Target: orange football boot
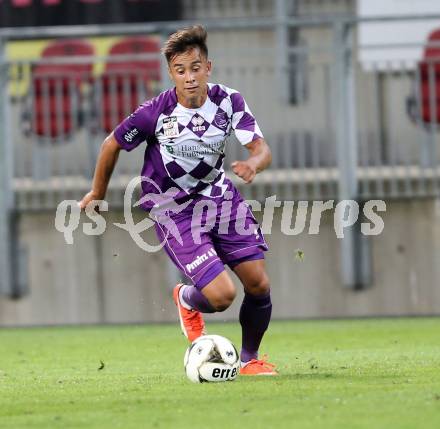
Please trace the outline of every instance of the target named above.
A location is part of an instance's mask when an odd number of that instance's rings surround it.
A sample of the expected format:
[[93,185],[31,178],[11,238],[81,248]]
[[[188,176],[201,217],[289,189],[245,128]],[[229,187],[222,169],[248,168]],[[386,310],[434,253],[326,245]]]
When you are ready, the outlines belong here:
[[173,292],[173,299],[178,309],[179,318],[181,327],[183,334],[187,337],[190,342],[192,342],[199,337],[206,334],[204,321],[203,318],[202,313],[194,309],[190,310],[184,307],[181,303],[179,298],[179,294],[180,290],[184,285],[180,283],[175,286]]
[[248,362],[242,367],[240,369],[240,375],[247,375],[251,376],[260,375],[270,376],[279,375],[275,368],[275,364],[268,363],[265,356],[261,359],[253,359]]

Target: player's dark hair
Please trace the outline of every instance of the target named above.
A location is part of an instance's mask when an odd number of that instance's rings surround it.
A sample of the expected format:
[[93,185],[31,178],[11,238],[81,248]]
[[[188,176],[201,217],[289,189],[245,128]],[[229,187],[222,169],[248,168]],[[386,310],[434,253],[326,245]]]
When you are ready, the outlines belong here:
[[163,48],[162,51],[166,58],[168,63],[177,55],[181,54],[193,48],[199,48],[201,54],[206,58],[208,57],[207,38],[207,33],[204,27],[200,25],[195,25],[180,30],[170,35]]

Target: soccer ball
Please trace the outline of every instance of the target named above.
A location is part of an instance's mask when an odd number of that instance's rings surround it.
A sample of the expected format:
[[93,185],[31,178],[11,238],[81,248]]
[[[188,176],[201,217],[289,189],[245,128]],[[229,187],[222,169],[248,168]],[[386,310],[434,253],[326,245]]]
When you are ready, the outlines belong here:
[[184,358],[184,365],[186,374],[190,381],[195,383],[232,381],[236,378],[239,372],[240,360],[236,348],[227,338],[217,335],[204,335],[193,341],[186,351]]

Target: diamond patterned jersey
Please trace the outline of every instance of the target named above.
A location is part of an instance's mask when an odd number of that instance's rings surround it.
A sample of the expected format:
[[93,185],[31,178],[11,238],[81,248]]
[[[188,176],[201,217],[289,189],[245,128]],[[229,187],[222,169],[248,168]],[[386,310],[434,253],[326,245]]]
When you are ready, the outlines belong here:
[[[114,134],[116,139],[123,149],[130,151],[146,140],[147,144],[141,175],[152,179],[163,193],[173,187],[178,189],[177,200],[196,194],[208,197],[218,197],[223,195],[229,183],[225,176],[223,165],[225,145],[228,138],[233,130],[240,144],[245,145],[263,136],[255,119],[241,94],[235,90],[222,85],[208,83],[208,97],[202,106],[196,109],[189,109],[178,103],[175,88],[171,89],[144,103],[132,114],[116,127]],[[159,192],[151,183],[142,182],[143,195]],[[142,206],[147,210],[151,209],[154,203],[146,200]]]

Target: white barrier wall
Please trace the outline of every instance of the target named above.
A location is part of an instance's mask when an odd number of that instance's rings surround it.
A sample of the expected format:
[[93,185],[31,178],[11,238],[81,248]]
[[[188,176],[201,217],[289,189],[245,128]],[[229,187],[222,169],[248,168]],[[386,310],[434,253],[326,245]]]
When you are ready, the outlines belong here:
[[[333,228],[333,216],[329,213],[323,217],[319,235],[284,236],[280,231],[280,210],[275,213],[273,233],[266,237],[272,250],[267,254],[267,264],[272,284],[274,318],[300,318],[393,315],[440,315],[440,202],[433,200],[387,202],[387,211],[383,216],[385,227],[382,234],[372,238],[374,283],[369,289],[358,291],[344,289],[340,283],[339,243]],[[0,326],[50,324],[153,322],[176,321],[176,312],[171,296],[175,271],[171,268],[164,253],[147,254],[138,248],[126,231],[110,226],[102,237],[88,237],[77,231],[74,235],[74,245],[66,245],[62,234],[54,229],[54,212],[42,214],[25,214],[20,221],[21,242],[28,247],[29,255],[30,294],[18,300],[0,299]],[[216,320],[237,320],[240,301],[240,293],[234,305],[225,312],[207,317]],[[108,225],[122,220],[122,212],[106,215]],[[302,261],[295,256],[297,248],[305,253]],[[148,239],[153,240],[154,234],[151,230]]]

